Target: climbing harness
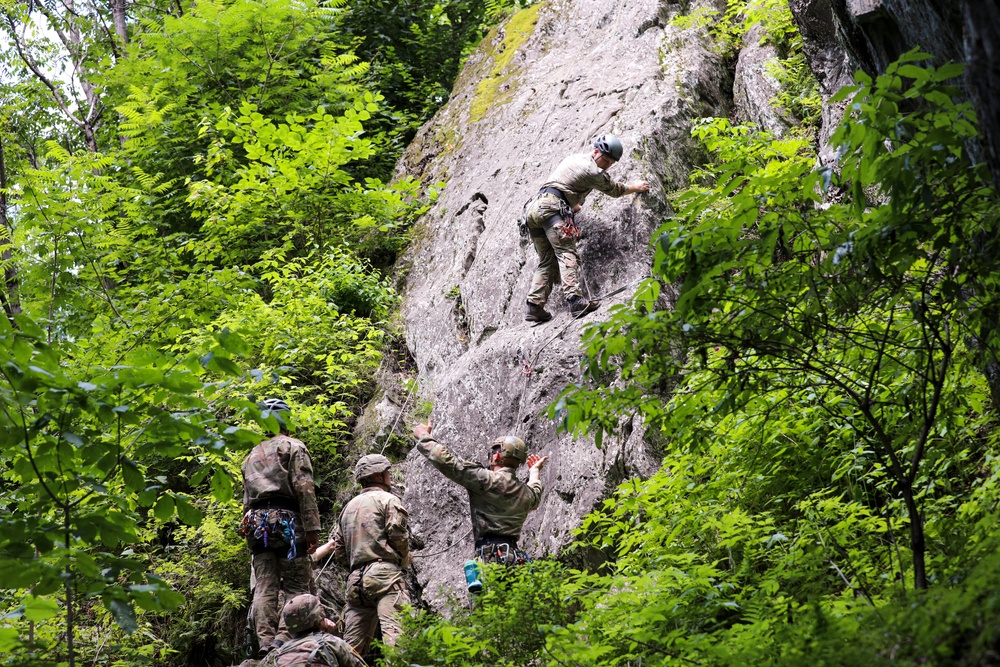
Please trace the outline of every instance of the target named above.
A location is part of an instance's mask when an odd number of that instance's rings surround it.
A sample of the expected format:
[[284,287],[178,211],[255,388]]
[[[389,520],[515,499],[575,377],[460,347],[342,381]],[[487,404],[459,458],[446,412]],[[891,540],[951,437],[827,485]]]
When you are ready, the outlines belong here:
[[536,194],[526,200],[522,206],[521,213],[517,219],[517,224],[520,237],[529,237],[529,230],[527,223],[527,208],[532,201],[534,201]]
[[263,508],[251,508],[246,511],[242,518],[239,531],[240,535],[249,540],[253,540],[264,549],[277,548],[287,544],[288,548],[287,559],[292,560],[298,556],[297,542],[299,538],[297,528],[296,514],[290,510]]
[[476,557],[485,563],[491,563],[502,564],[511,566],[516,565],[521,565],[532,562],[531,557],[524,551],[516,548],[507,543],[501,543],[497,544],[487,544],[480,547],[476,550]]
[[[528,215],[527,210],[528,206],[539,197],[545,195],[556,197],[560,201],[558,217],[562,220],[561,230],[564,235],[571,238],[581,238],[581,229],[575,222],[575,216],[572,208],[565,199],[565,194],[556,188],[544,187],[539,190],[537,194],[526,200],[522,207],[521,213],[517,220],[518,227],[520,236],[545,237],[545,229],[529,228],[527,222]],[[554,215],[542,224],[551,222],[556,216]]]

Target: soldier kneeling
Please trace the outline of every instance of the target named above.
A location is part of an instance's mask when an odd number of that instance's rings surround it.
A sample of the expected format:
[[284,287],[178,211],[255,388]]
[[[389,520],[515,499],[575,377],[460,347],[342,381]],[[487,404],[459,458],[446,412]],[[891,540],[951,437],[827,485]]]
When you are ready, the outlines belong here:
[[292,639],[273,651],[260,663],[260,667],[365,667],[365,663],[347,642],[332,634],[335,630],[334,623],[324,617],[321,602],[316,596],[309,594],[302,594],[291,599],[282,610],[283,621]]

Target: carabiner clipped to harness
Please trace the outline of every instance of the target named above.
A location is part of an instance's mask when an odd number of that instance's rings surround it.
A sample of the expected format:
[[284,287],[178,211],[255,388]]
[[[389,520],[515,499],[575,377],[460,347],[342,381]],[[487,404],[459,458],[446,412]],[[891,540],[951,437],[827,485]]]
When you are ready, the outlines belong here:
[[267,511],[260,512],[260,520],[254,531],[254,538],[259,540],[263,538],[265,549],[268,545],[268,533],[266,521],[267,519]]
[[290,545],[287,558],[290,561],[297,557],[297,548],[296,544],[297,540],[295,515],[291,515],[286,521],[285,525],[287,538]]
[[576,224],[574,215],[571,210],[568,214],[563,216],[562,232],[566,236],[572,238],[579,239],[581,235],[581,230]]

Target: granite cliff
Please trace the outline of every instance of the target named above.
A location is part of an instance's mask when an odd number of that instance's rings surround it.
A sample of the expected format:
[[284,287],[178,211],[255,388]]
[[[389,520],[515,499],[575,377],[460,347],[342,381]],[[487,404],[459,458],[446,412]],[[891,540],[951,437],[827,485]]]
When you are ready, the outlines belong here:
[[[446,105],[421,129],[397,167],[397,172],[447,186],[420,224],[412,248],[400,264],[405,298],[401,314],[412,368],[383,374],[383,391],[359,429],[359,443],[384,438],[403,411],[409,419],[429,411],[437,438],[462,457],[481,461],[492,438],[507,433],[525,438],[531,450],[551,456],[543,475],[546,490],[540,507],[525,524],[522,542],[535,556],[558,554],[581,519],[622,479],[651,472],[659,461],[641,426],[624,415],[621,435],[598,448],[593,441],[560,433],[546,409],[566,384],[579,381],[580,329],[629,297],[648,270],[650,236],[669,211],[665,194],[682,186],[701,156],[689,133],[692,121],[705,116],[732,116],[781,134],[794,122],[769,104],[778,89],[765,64],[778,55],[751,30],[735,63],[724,62],[702,28],[675,28],[670,18],[702,8],[725,9],[723,0],[552,0],[524,9],[491,33],[467,63]],[[918,44],[945,59],[970,62],[969,91],[985,118],[986,141],[975,149],[996,165],[995,64],[991,56],[995,21],[976,21],[981,10],[975,2],[946,3],[936,0],[791,0],[789,4],[803,37],[806,54],[825,99],[849,82],[856,68],[878,73],[898,55]],[[600,311],[579,322],[572,321],[557,289],[550,304],[556,319],[539,327],[523,322],[523,306],[537,258],[526,239],[519,238],[515,222],[523,204],[565,154],[587,150],[595,137],[609,131],[621,137],[626,155],[610,172],[617,180],[650,180],[652,192],[618,199],[593,194],[578,219],[585,233],[580,244],[584,287],[594,298],[615,292]],[[464,587],[462,564],[473,549],[465,490],[443,478],[413,449],[400,467],[405,499],[419,544],[412,583],[420,603],[439,609]],[[824,143],[843,113],[842,107],[826,106],[821,139]],[[823,146],[820,160],[832,160],[832,149]]]
[[[500,434],[524,437],[532,451],[549,455],[542,503],[525,524],[522,544],[537,556],[557,554],[581,519],[622,479],[654,470],[659,458],[644,439],[641,424],[625,424],[622,436],[597,448],[593,441],[560,434],[545,410],[566,384],[579,380],[580,328],[630,296],[636,283],[648,274],[648,240],[667,210],[664,193],[682,187],[699,154],[689,135],[692,118],[729,113],[727,71],[701,29],[680,30],[669,26],[670,17],[692,7],[652,0],[566,1],[546,2],[525,9],[489,35],[465,67],[447,105],[419,133],[397,167],[399,172],[417,176],[427,184],[445,180],[446,188],[419,226],[417,238],[404,264],[406,278],[403,314],[407,347],[418,369],[419,401],[430,406],[436,436],[461,457],[483,461],[488,444]],[[618,180],[650,180],[652,192],[618,199],[593,194],[578,219],[585,233],[580,244],[585,290],[595,297],[623,288],[597,313],[576,323],[557,290],[549,304],[556,319],[540,327],[523,322],[525,298],[537,260],[533,248],[518,235],[515,221],[526,201],[565,154],[588,150],[595,137],[608,131],[622,138],[627,153],[610,172]],[[463,587],[462,563],[473,550],[466,494],[413,451],[406,458],[404,502],[410,510],[413,530],[425,544],[415,561],[416,583],[424,602],[435,608]],[[386,421],[407,399],[391,382],[379,411]]]

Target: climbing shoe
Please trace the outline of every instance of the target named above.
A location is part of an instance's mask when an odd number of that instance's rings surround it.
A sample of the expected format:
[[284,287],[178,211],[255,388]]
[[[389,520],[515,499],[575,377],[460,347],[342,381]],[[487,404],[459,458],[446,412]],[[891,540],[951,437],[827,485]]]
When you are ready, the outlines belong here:
[[571,315],[575,318],[580,318],[587,314],[597,310],[600,306],[601,302],[596,300],[588,300],[580,296],[573,296],[568,299]]
[[529,322],[546,322],[552,319],[552,315],[545,310],[543,306],[530,302],[526,302],[525,313],[525,320]]

